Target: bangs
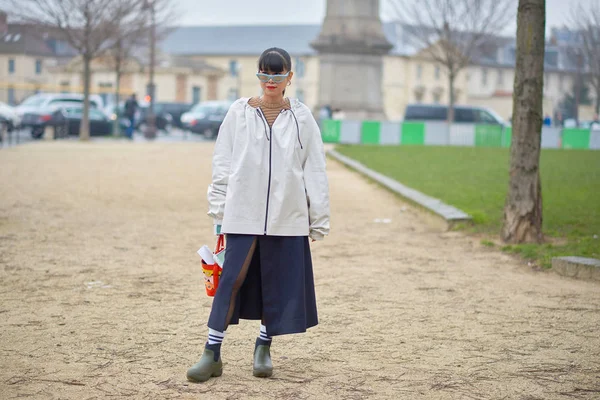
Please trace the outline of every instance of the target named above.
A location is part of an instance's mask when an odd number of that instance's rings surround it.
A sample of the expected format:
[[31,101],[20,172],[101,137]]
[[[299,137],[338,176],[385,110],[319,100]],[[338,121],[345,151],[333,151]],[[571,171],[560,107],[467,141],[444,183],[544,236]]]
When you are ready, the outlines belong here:
[[268,72],[268,73],[277,74],[283,73],[285,71],[290,69],[289,66],[283,56],[276,52],[272,51],[264,55],[259,61],[259,71]]

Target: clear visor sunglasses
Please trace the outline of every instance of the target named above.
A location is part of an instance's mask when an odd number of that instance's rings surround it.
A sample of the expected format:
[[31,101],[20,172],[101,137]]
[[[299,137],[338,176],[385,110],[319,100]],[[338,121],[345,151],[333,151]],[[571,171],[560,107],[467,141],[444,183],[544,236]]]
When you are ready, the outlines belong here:
[[287,77],[289,76],[290,72],[289,72],[285,74],[279,74],[271,75],[263,73],[257,73],[256,75],[260,81],[265,83],[270,81],[271,80],[275,83],[280,83],[284,82]]

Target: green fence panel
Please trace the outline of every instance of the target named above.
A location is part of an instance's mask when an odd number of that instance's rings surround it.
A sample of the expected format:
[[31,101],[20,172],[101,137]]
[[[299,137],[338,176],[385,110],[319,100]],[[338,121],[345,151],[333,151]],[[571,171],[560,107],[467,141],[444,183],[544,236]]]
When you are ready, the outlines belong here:
[[503,148],[504,147],[507,148],[511,146],[512,132],[512,127],[505,127],[502,134],[501,144]]
[[479,125],[479,124],[475,126],[475,147],[502,147],[502,133],[503,127],[498,125]]
[[402,123],[401,144],[416,145],[424,145],[425,131],[425,124],[417,122],[415,123]]
[[322,123],[322,129],[321,131],[322,135],[322,139],[324,143],[339,143],[340,139],[341,129],[341,120],[324,120]]
[[380,121],[365,121],[362,123],[361,134],[361,144],[380,144]]
[[590,141],[590,130],[586,129],[573,128],[571,129],[564,129],[562,132],[562,148],[569,149],[588,149]]

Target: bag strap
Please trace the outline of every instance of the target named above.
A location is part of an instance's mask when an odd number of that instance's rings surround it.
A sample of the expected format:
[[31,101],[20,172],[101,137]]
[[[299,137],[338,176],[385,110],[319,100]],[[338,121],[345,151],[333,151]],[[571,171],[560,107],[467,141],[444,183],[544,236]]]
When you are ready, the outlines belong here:
[[225,242],[224,244],[225,239],[225,235],[222,234],[218,236],[217,244],[216,246],[215,253],[217,253],[224,249],[225,247]]

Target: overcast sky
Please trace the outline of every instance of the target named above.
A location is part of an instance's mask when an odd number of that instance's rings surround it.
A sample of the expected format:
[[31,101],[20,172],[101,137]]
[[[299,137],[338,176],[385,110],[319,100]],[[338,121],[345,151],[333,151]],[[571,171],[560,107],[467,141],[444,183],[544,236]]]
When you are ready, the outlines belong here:
[[[180,23],[184,25],[225,25],[234,24],[238,25],[273,24],[316,24],[321,22],[324,16],[326,0],[297,0],[293,1],[253,0],[173,0],[178,2],[183,16]],[[547,27],[560,26],[566,23],[571,7],[576,4],[599,0],[546,0],[547,6]],[[516,25],[507,30],[506,34],[514,34],[516,30]],[[379,0],[382,5],[387,0]],[[516,6],[518,1],[514,0]]]

